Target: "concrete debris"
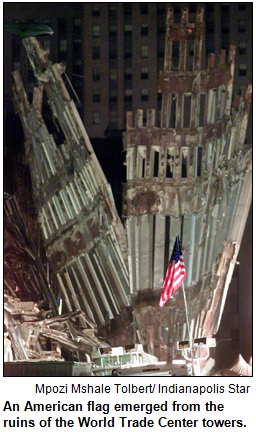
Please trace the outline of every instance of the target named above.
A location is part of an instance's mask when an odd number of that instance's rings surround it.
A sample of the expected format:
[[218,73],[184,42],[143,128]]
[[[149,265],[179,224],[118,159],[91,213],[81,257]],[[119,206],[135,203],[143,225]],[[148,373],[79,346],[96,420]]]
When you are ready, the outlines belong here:
[[[93,349],[108,347],[110,345],[102,339],[96,336],[97,331],[97,327],[91,320],[87,318],[84,312],[78,311],[52,317],[50,311],[39,310],[33,302],[22,302],[6,297],[5,300],[5,306],[4,321],[10,341],[12,342],[13,356],[14,360],[22,360],[37,359],[50,361],[55,360],[61,361],[66,360],[90,361],[90,356]],[[10,352],[9,346],[5,346]]]

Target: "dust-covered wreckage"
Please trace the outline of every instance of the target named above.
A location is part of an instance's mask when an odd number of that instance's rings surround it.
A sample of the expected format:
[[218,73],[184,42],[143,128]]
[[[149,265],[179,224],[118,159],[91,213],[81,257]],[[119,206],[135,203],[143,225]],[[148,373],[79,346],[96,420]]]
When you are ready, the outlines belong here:
[[[127,112],[127,126],[123,137],[127,176],[123,192],[123,224],[117,212],[111,190],[96,156],[75,105],[68,92],[62,77],[65,72],[63,65],[52,63],[35,37],[23,41],[31,65],[38,82],[33,94],[33,102],[29,102],[19,72],[14,72],[14,104],[24,130],[26,155],[30,168],[35,202],[52,278],[58,292],[53,293],[34,250],[31,258],[29,239],[16,241],[17,247],[28,256],[41,279],[33,284],[47,305],[44,312],[36,307],[35,295],[31,304],[23,305],[10,281],[6,280],[6,329],[11,340],[15,359],[36,358],[61,359],[67,347],[80,359],[90,355],[93,348],[141,343],[146,352],[168,362],[177,355],[177,342],[189,338],[182,293],[179,289],[163,309],[159,307],[159,299],[176,232],[180,235],[187,275],[185,285],[189,309],[191,336],[211,338],[218,330],[229,285],[235,265],[251,200],[251,147],[244,144],[252,93],[251,85],[232,101],[235,54],[235,47],[231,45],[228,57],[223,49],[217,62],[214,54],[209,54],[207,69],[202,71],[202,45],[204,30],[203,9],[198,7],[195,23],[188,22],[188,8],[183,8],[180,24],[175,22],[171,7],[167,13],[164,70],[159,74],[158,92],[162,95],[161,126],[156,126],[154,110],[147,110],[146,122],[141,109],[137,111],[134,120],[131,112]],[[54,118],[65,137],[59,146],[45,124],[42,113],[43,91],[46,96]],[[6,220],[17,227],[22,225],[12,198],[6,200]],[[54,350],[49,352],[46,340],[54,341]],[[59,314],[61,299],[63,315]],[[204,365],[198,361],[199,369]]]

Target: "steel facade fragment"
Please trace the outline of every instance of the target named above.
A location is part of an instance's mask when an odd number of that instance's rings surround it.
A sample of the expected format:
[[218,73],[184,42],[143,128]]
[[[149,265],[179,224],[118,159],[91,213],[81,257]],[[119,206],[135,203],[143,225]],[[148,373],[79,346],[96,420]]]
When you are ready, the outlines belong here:
[[[226,279],[230,271],[230,257],[226,257],[227,251],[235,256],[240,245],[232,227],[235,222],[239,199],[247,172],[250,168],[251,149],[244,145],[245,134],[251,97],[251,86],[235,99],[235,106],[231,108],[235,53],[235,47],[230,47],[229,58],[223,50],[217,63],[214,53],[209,56],[207,70],[201,70],[203,31],[203,10],[198,7],[195,24],[188,22],[188,9],[183,8],[181,23],[174,23],[173,10],[168,10],[164,70],[160,73],[158,90],[162,95],[161,127],[156,127],[154,110],[148,110],[144,122],[142,109],[137,112],[134,120],[131,112],[127,113],[127,129],[124,135],[124,148],[126,152],[127,179],[123,195],[123,214],[127,226],[129,255],[128,260],[135,319],[141,342],[148,346],[149,351],[165,359],[168,351],[170,356],[174,355],[174,342],[188,337],[182,293],[178,293],[159,313],[158,303],[165,274],[176,234],[180,234],[187,273],[186,283],[193,337],[210,336],[217,331],[226,295],[222,296]],[[228,260],[218,275],[218,263],[223,253]],[[243,192],[251,199],[250,188]],[[207,319],[210,312],[212,320]]]
[[[38,212],[38,218],[43,234],[46,249],[52,272],[64,301],[64,310],[71,312],[78,309],[85,310],[90,318],[102,326],[109,319],[113,318],[129,305],[128,275],[125,260],[125,231],[116,210],[112,192],[97,159],[73,101],[70,97],[61,76],[64,72],[61,65],[51,63],[35,38],[29,38],[23,42],[35,75],[40,82],[31,105],[28,100],[19,73],[14,71],[14,103],[22,122],[26,140],[25,145],[32,176],[34,195]],[[53,136],[48,131],[41,113],[42,88],[44,89],[56,123],[63,132],[65,139],[58,147]]]

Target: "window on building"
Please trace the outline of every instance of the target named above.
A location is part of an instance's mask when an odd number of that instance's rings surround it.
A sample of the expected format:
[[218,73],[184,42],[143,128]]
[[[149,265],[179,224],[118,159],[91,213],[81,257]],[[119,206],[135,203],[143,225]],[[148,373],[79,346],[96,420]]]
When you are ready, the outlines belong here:
[[124,31],[126,33],[132,33],[132,24],[125,24]]
[[141,68],[141,79],[148,79],[148,67],[144,66]]
[[129,50],[125,50],[124,55],[124,57],[125,59],[132,58],[132,50],[131,49]]
[[195,175],[196,177],[200,177],[202,172],[202,162],[203,148],[202,146],[198,146],[197,148],[196,146],[195,159]]
[[223,20],[221,24],[221,33],[224,34],[228,34],[230,31],[229,22],[225,20]]
[[109,101],[112,102],[116,102],[117,100],[117,90],[111,90],[109,96]]
[[190,127],[191,113],[191,95],[189,94],[184,94],[183,103],[183,126],[184,128],[188,128]]
[[98,92],[94,92],[93,95],[93,102],[95,103],[99,103],[100,101],[100,92],[96,91]]
[[109,27],[109,34],[112,36],[117,34],[117,25],[115,24],[111,24]]
[[174,93],[169,95],[169,104],[170,108],[169,113],[169,127],[171,128],[175,128],[176,126],[176,114],[177,98],[177,94]]
[[239,55],[246,55],[246,49],[247,45],[246,42],[239,42]]
[[117,57],[117,48],[113,48],[109,49],[109,59],[116,59]]
[[100,16],[100,4],[98,3],[94,3],[93,6],[92,15],[95,16]]
[[239,76],[245,76],[247,72],[246,64],[240,64],[239,67]]
[[125,80],[131,80],[132,78],[132,68],[126,68],[125,71],[125,77],[124,75]]
[[148,90],[147,88],[143,88],[141,91],[141,101],[148,101],[149,95]]
[[246,24],[245,20],[239,20],[238,23],[238,31],[241,32],[245,32],[246,30]]
[[158,23],[157,27],[157,31],[158,37],[160,36],[164,36],[165,34],[165,23]]
[[79,41],[75,40],[73,44],[73,54],[74,58],[81,58],[82,54],[82,48],[81,41]]
[[127,15],[131,15],[132,13],[132,3],[124,3],[124,14]]
[[193,71],[193,67],[194,51],[194,41],[187,41],[187,45],[186,60],[186,71]]
[[81,59],[77,59],[74,61],[73,68],[73,72],[77,74],[81,74],[82,72],[82,61]]
[[116,124],[117,122],[117,111],[110,111],[110,123],[112,124]]
[[205,113],[206,101],[206,97],[205,93],[200,93],[199,96],[199,101],[198,118],[198,125],[199,127],[203,127],[205,124]]
[[100,47],[93,47],[93,59],[100,59]]
[[181,176],[182,178],[186,178],[188,175],[188,167],[189,159],[188,155],[189,153],[189,149],[188,147],[185,147],[181,148]]
[[114,80],[113,81],[117,80],[117,69],[110,69],[109,76],[110,80]]
[[61,40],[60,40],[59,44],[60,52],[64,52],[67,51],[67,40],[65,39]]
[[154,177],[158,177],[159,173],[160,152],[160,147],[158,146],[152,146],[151,151],[151,158],[150,162],[151,166],[151,176]]
[[132,101],[132,90],[130,89],[126,89],[125,92],[125,102],[130,101]]
[[73,41],[76,42],[80,42],[81,44],[82,38],[82,30],[81,26],[74,26],[73,29]]
[[169,147],[171,148],[167,148],[166,159],[166,177],[169,178],[173,178],[174,173],[174,169],[175,165],[174,166],[175,154],[175,148],[173,147]]
[[93,115],[93,124],[100,124],[101,119],[100,112],[94,112]]
[[146,159],[146,146],[138,146],[137,161],[137,174],[138,178],[142,178],[145,177]]
[[[132,111],[133,109],[133,105],[132,100],[130,101],[126,101],[124,107],[124,111],[125,113],[129,111]],[[126,124],[126,116],[125,114],[124,120],[124,124]]]
[[147,36],[148,34],[148,24],[142,24],[141,27],[141,36]]
[[111,3],[109,6],[109,16],[116,16],[117,14],[117,4],[115,3]]
[[131,58],[132,56],[132,37],[131,33],[125,33],[124,42],[124,57],[127,58]]
[[80,27],[82,24],[82,19],[80,18],[75,18],[73,22],[74,27]]
[[172,44],[172,69],[173,71],[177,71],[179,67],[179,61],[180,45],[180,41],[173,41]]
[[99,37],[100,35],[100,26],[98,25],[93,25],[93,37],[96,38],[94,37]]
[[98,67],[97,69],[93,69],[93,81],[100,81],[100,70]]
[[142,58],[146,58],[148,57],[149,49],[148,51],[148,46],[144,45],[141,47],[141,56]]
[[148,3],[140,3],[140,10],[141,14],[148,14]]

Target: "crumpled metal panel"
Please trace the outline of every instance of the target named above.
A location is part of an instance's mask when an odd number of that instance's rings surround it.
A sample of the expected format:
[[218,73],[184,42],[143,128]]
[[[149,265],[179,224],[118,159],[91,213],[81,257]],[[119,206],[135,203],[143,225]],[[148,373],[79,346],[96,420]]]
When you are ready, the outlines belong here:
[[110,346],[106,341],[96,336],[97,331],[97,327],[93,321],[83,312],[79,310],[62,315],[58,315],[54,317],[50,317],[51,311],[40,309],[32,302],[21,302],[9,296],[5,296],[4,312],[6,329],[10,338],[14,355],[14,360],[27,360],[31,359],[50,360],[56,360],[61,361],[66,354],[61,353],[63,348],[68,355],[68,359],[73,358],[90,361],[90,357],[93,348],[106,347]]
[[[44,88],[55,119],[64,133],[65,141],[58,148],[52,135],[48,132],[39,108],[38,97],[39,92],[35,92],[37,99],[30,105],[18,72],[14,72],[14,102],[21,119],[26,139],[25,147],[31,171],[35,199],[48,257],[53,275],[64,299],[64,308],[70,312],[77,309],[86,309],[92,319],[99,324],[103,325],[118,314],[130,304],[129,297],[128,275],[126,263],[126,240],[124,228],[117,213],[111,189],[100,166],[75,106],[68,93],[61,76],[64,71],[61,65],[52,65],[36,39],[30,38],[24,41],[30,63],[39,82],[39,89]],[[84,305],[88,299],[88,306]]]
[[162,285],[163,284],[164,276],[164,263],[165,241],[165,216],[160,214],[156,214],[155,229],[155,233],[154,256],[154,287],[158,287]]
[[150,283],[149,278],[150,274],[149,273],[149,261],[148,257],[150,252],[150,221],[147,215],[142,215],[139,219],[139,234],[138,232],[139,238],[138,246],[139,250],[139,285],[140,289],[144,289],[148,288]]

